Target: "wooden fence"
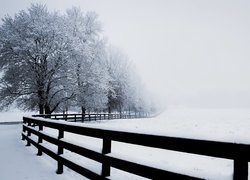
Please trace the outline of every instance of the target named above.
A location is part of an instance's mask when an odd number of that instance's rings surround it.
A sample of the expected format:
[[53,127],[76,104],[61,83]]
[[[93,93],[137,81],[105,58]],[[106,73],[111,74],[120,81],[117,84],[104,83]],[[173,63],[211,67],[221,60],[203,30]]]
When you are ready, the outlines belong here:
[[33,117],[41,117],[53,119],[59,120],[59,119],[67,121],[83,122],[88,121],[104,120],[119,119],[127,119],[144,118],[151,117],[146,113],[128,114],[124,114],[106,113],[102,113],[96,114],[90,113],[86,114],[88,113],[84,114],[45,114],[33,115]]
[[[110,174],[110,167],[112,167],[141,176],[152,179],[199,179],[199,178],[173,172],[148,166],[147,164],[140,164],[119,158],[111,154],[111,142],[115,141],[157,148],[177,151],[222,158],[231,159],[234,161],[234,174],[233,176],[234,180],[247,180],[248,176],[248,163],[250,159],[250,145],[224,142],[219,142],[203,140],[190,139],[170,137],[154,135],[134,133],[100,129],[81,126],[67,122],[62,123],[55,121],[42,118],[24,117],[23,120],[23,128],[22,139],[27,141],[27,146],[34,145],[38,150],[38,155],[42,155],[43,152],[50,156],[58,162],[57,173],[59,174],[63,173],[63,165],[90,179],[108,179]],[[102,153],[97,152],[75,144],[63,140],[64,132],[70,132],[79,135],[83,135],[103,139]],[[68,150],[101,163],[102,163],[102,173],[98,174],[75,163],[62,156],[64,149]],[[58,130],[58,138],[50,136],[43,132],[43,127],[49,127]],[[58,147],[57,153],[55,153],[43,145],[43,140],[52,143]],[[38,141],[34,141],[30,136],[32,134],[38,137]],[[39,126],[39,130],[33,127],[33,125]]]

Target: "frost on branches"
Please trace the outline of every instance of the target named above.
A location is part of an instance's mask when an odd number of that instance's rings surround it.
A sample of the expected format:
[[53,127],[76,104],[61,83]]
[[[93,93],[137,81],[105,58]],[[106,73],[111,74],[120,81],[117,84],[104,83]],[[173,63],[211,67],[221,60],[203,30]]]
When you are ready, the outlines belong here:
[[150,111],[152,102],[148,99],[146,100],[143,86],[131,63],[123,53],[115,48],[108,47],[106,42],[101,35],[101,25],[96,14],[92,12],[83,13],[79,8],[74,7],[61,14],[54,12],[49,12],[45,5],[37,4],[32,4],[30,8],[26,11],[21,11],[13,17],[5,16],[0,27],[0,65],[2,76],[0,85],[0,101],[1,109],[8,108],[11,104],[16,103],[18,107],[27,110],[38,110],[40,114],[66,111],[70,109],[81,109],[84,114],[87,111],[117,111],[121,112],[130,111]]

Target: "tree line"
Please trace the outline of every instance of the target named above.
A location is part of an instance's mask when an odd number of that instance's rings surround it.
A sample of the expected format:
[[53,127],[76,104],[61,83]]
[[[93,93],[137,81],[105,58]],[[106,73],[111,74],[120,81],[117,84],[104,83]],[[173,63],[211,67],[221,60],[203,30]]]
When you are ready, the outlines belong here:
[[2,110],[13,104],[22,109],[39,111],[40,114],[50,114],[53,112],[60,112],[79,109],[84,113],[87,111],[117,111],[121,112],[128,111],[144,111],[148,112],[154,110],[153,102],[136,72],[135,68],[127,56],[119,49],[109,45],[101,33],[102,29],[101,24],[96,13],[92,12],[84,12],[79,8],[73,7],[67,10],[63,13],[54,12],[50,12],[46,6],[41,4],[33,4],[26,10],[19,11],[14,17],[7,15],[2,19],[0,26],[0,67],[1,71],[0,90],[0,106]]

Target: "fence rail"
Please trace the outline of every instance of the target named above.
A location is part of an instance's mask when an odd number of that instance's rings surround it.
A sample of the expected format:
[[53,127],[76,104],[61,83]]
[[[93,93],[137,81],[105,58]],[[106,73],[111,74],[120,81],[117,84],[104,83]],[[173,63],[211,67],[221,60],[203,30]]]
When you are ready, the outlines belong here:
[[146,113],[128,114],[123,114],[107,113],[103,113],[95,114],[91,113],[88,113],[84,114],[47,114],[31,115],[34,117],[40,117],[54,119],[59,120],[59,119],[67,121],[83,122],[88,121],[104,120],[117,119],[131,119],[140,118],[144,118],[151,117]]
[[[46,119],[32,117],[23,117],[23,128],[22,139],[27,141],[27,146],[34,145],[38,150],[38,155],[42,155],[43,152],[50,156],[58,162],[57,172],[58,174],[63,173],[63,165],[64,165],[84,176],[91,179],[107,179],[110,174],[110,167],[114,167],[137,175],[152,179],[201,179],[196,177],[192,177],[182,174],[152,167],[145,164],[141,164],[121,159],[112,155],[111,150],[111,142],[115,141],[151,147],[195,154],[204,155],[222,158],[231,159],[234,161],[234,174],[233,176],[234,180],[246,180],[248,177],[248,163],[250,160],[250,145],[202,140],[179,138],[154,135],[125,132],[86,127],[66,122],[62,123]],[[103,139],[102,152],[100,153],[69,142],[63,141],[64,132],[68,132],[80,135],[84,135],[97,138]],[[87,169],[69,160],[62,156],[64,148],[78,154],[96,161],[102,163],[102,173],[98,174]],[[49,127],[58,130],[58,138],[53,137],[48,135],[43,132],[43,127]],[[57,146],[59,152],[55,153],[42,145],[43,140],[47,141]],[[30,138],[31,134],[39,137],[37,142]],[[39,128],[39,131],[32,127],[32,124],[36,124]]]

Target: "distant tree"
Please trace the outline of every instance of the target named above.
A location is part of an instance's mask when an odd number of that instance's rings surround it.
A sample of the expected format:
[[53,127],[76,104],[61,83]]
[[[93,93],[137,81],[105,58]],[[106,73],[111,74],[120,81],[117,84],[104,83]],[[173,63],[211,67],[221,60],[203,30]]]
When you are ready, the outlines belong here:
[[128,57],[119,49],[112,46],[107,48],[107,56],[106,65],[110,76],[109,83],[108,103],[107,104],[109,113],[116,111],[120,112],[127,111],[130,113],[131,111],[136,112],[149,112],[150,108],[150,97],[137,72],[134,66],[131,61],[129,61]]
[[73,7],[73,8],[67,10],[67,13],[65,17],[65,24],[67,27],[67,34],[71,40],[71,44],[73,48],[70,54],[71,61],[70,65],[72,70],[71,72],[72,86],[72,90],[75,95],[74,101],[76,106],[81,107],[83,114],[87,109],[89,110],[98,108],[102,109],[105,107],[107,99],[107,88],[108,76],[106,68],[103,64],[105,56],[105,45],[104,41],[100,39],[100,33],[101,29],[100,24],[95,13],[84,13],[78,8]]
[[3,75],[1,79],[0,99],[2,109],[16,101],[19,106],[29,110],[39,109],[40,114],[47,113],[49,114],[54,111],[63,103],[73,96],[71,94],[65,95],[65,88],[61,83],[66,80],[67,76],[63,71],[68,58],[69,42],[65,35],[60,32],[63,27],[62,20],[57,13],[49,13],[45,5],[36,4],[32,4],[28,11],[21,11],[13,17],[7,16],[3,19],[3,23],[0,29],[0,65]]
[[107,50],[107,56],[106,65],[110,76],[109,83],[108,102],[107,107],[108,105],[108,112],[111,113],[111,111],[115,110],[121,112],[125,103],[127,97],[126,96],[128,92],[127,92],[129,72],[130,70],[130,63],[127,56],[120,50],[117,48],[110,46]]

